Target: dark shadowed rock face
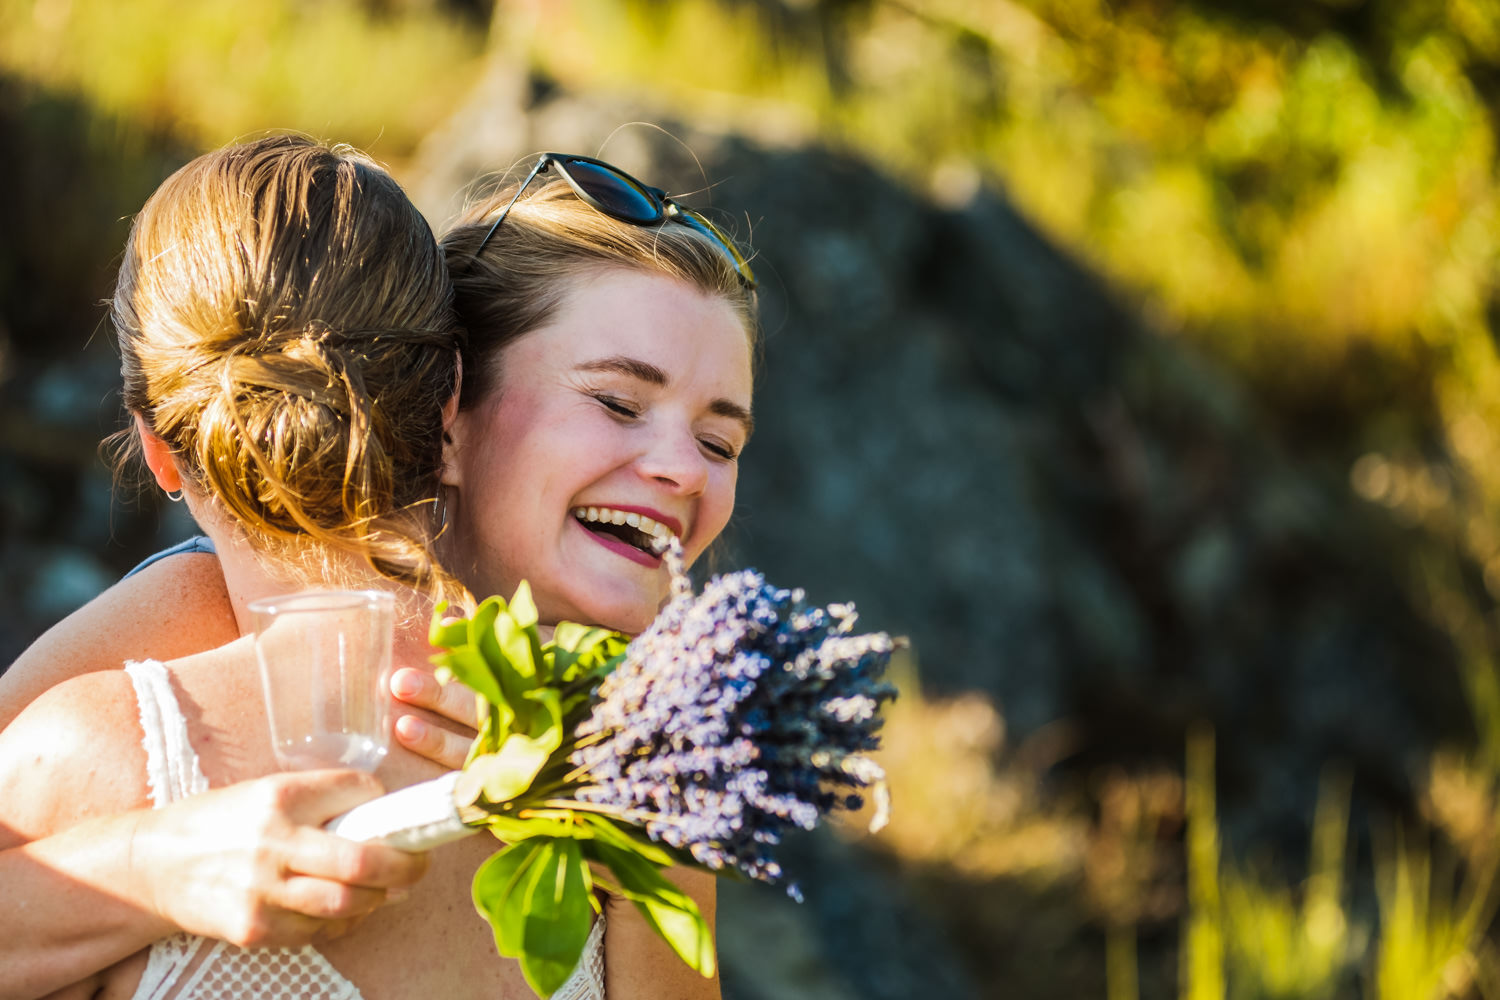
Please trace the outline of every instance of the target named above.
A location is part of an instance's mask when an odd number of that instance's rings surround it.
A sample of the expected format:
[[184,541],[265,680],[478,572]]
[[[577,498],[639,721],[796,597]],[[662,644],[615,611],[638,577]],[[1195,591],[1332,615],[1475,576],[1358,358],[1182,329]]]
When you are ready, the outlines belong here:
[[754,231],[765,280],[766,364],[757,399],[758,433],[743,462],[736,557],[826,600],[853,598],[873,625],[912,635],[927,685],[939,691],[977,688],[996,696],[1020,738],[1053,720],[1072,720],[1079,761],[1150,756],[1179,759],[1185,725],[1204,717],[1219,727],[1231,829],[1301,828],[1322,761],[1339,756],[1368,771],[1381,791],[1393,789],[1433,744],[1468,729],[1450,652],[1399,597],[1382,529],[1357,506],[1343,483],[1284,460],[1226,377],[1143,328],[1090,274],[1045,241],[995,193],[956,211],[943,211],[867,168],[824,153],[764,153],[726,143],[706,156],[719,205],[763,218]]

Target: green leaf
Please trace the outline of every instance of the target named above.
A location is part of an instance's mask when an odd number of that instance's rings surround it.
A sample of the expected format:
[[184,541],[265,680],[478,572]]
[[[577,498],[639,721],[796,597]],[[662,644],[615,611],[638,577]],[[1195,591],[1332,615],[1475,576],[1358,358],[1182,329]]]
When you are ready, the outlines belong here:
[[564,683],[572,682],[583,676],[601,676],[614,668],[608,661],[625,650],[626,639],[618,633],[597,627],[586,626],[564,621],[555,628],[552,642],[555,680]]
[[469,620],[464,617],[448,623],[443,620],[444,613],[448,607],[448,602],[442,601],[434,609],[429,630],[429,645],[440,648],[449,648],[466,643],[469,629]]
[[533,636],[516,623],[508,612],[498,616],[491,631],[500,654],[497,663],[500,683],[518,717],[517,728],[524,731],[529,728],[530,714],[520,702],[522,695],[538,686]]
[[544,687],[526,692],[523,696],[527,701],[536,704],[539,710],[534,714],[527,732],[541,746],[550,754],[561,746],[563,738],[563,724],[560,693],[553,687]]
[[460,808],[469,806],[479,801],[483,794],[485,780],[488,775],[488,766],[495,758],[496,754],[488,753],[473,756],[466,762],[462,772],[454,785],[453,796],[455,805]]
[[485,800],[494,804],[508,802],[525,792],[531,785],[537,774],[546,763],[550,750],[541,743],[523,734],[513,733],[505,739],[497,753],[483,754],[477,757],[466,766],[455,789],[455,800],[463,806],[478,800],[478,790],[482,790]]
[[538,627],[539,616],[528,581],[523,580],[519,584],[511,602],[511,615],[516,624],[526,637],[529,647],[530,658],[535,668],[535,675],[539,683],[546,684],[552,681],[551,657],[547,655],[542,644]]
[[584,625],[573,622],[565,621],[557,624],[554,630],[552,642],[561,649],[576,653],[581,652],[580,644],[592,634],[607,631],[597,627]]
[[596,839],[580,845],[584,855],[603,864],[617,879],[619,892],[634,903],[648,922],[689,966],[708,979],[715,974],[716,964],[712,933],[696,904],[688,895],[665,878],[656,866],[633,853]]
[[470,645],[482,655],[496,679],[502,681],[503,665],[505,655],[501,646],[494,634],[495,622],[507,614],[505,601],[497,596],[486,599],[476,611],[470,629]]
[[492,926],[498,951],[502,956],[514,958],[520,954],[524,939],[525,902],[520,888],[544,841],[527,840],[502,849],[485,862],[476,870],[471,889],[475,908]]
[[680,862],[667,848],[632,828],[622,827],[613,820],[601,815],[586,813],[580,817],[597,838],[623,850],[632,851],[649,863],[662,867],[669,867]]
[[523,579],[519,584],[508,606],[512,616],[520,627],[529,628],[537,625],[539,620],[539,614],[530,590],[529,583]]
[[592,923],[591,880],[577,840],[564,838],[543,841],[525,887],[526,897],[521,968],[528,982],[540,996],[551,996],[573,972],[583,952]]
[[492,703],[503,702],[503,695],[498,682],[489,664],[481,653],[471,645],[461,645],[442,653],[436,654],[431,658],[433,662]]
[[464,767],[468,767],[481,754],[497,752],[502,738],[508,727],[500,709],[476,692],[476,714],[480,721],[480,726],[466,756]]
[[559,817],[563,815],[559,810],[558,814],[549,813],[542,816],[529,815],[525,818],[513,816],[493,816],[486,818],[485,824],[496,837],[509,844],[536,837],[550,837],[588,839],[593,836],[593,830]]
[[443,626],[435,617],[429,636],[431,643],[444,647],[444,651],[431,656],[431,661],[439,665],[438,678],[446,682],[448,674],[456,678],[496,707],[501,731],[496,735],[503,739],[514,713],[507,703],[496,666],[500,657],[498,645],[483,639],[491,631],[490,624],[505,606],[497,597],[482,602],[472,619],[462,619]]

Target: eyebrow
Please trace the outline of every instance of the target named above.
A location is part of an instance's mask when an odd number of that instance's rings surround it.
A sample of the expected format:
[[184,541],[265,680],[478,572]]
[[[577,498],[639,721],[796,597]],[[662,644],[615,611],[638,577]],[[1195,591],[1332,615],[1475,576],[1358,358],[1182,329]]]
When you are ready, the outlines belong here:
[[[666,372],[658,366],[622,354],[583,362],[575,366],[575,370],[588,372],[618,374],[655,386],[666,387],[670,380]],[[716,415],[737,421],[743,425],[747,438],[753,430],[754,421],[750,410],[731,400],[724,398],[716,398],[709,403],[709,410]]]

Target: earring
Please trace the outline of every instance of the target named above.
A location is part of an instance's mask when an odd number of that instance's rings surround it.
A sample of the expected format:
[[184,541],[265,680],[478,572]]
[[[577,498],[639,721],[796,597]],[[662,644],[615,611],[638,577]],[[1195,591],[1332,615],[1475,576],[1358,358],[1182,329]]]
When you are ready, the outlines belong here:
[[183,501],[183,492],[180,488],[174,495],[174,491],[165,491],[167,499],[174,503]]

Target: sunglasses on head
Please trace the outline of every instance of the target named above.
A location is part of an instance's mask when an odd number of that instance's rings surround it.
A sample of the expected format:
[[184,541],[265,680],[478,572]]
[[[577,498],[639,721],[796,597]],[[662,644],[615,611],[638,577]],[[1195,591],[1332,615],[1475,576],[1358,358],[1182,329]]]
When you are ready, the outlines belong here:
[[552,167],[579,198],[597,210],[617,220],[641,226],[655,225],[670,220],[686,225],[706,236],[726,255],[746,287],[753,290],[757,284],[750,266],[729,238],[704,216],[694,210],[681,206],[660,189],[648,186],[611,164],[589,157],[548,152],[542,155],[485,235],[475,252],[477,257],[506,218],[511,208],[534,179]]

